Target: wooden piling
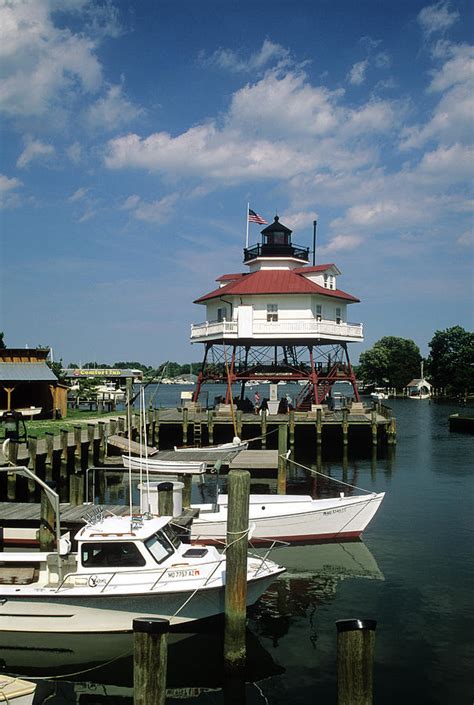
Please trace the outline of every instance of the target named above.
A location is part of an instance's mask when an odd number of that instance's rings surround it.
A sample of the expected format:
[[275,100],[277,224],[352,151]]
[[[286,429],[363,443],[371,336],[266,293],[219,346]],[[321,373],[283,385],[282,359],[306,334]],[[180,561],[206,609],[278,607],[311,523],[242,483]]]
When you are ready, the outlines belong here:
[[[28,467],[36,474],[38,473],[37,464],[37,436],[28,436],[28,448],[29,458]],[[37,486],[34,480],[28,479],[28,488],[29,494],[33,494],[36,490]]]
[[188,440],[188,417],[189,411],[187,407],[183,407],[182,412],[182,444],[183,446],[187,446]]
[[46,457],[45,461],[46,469],[46,479],[50,481],[52,478],[53,465],[54,447],[54,434],[50,432],[45,432],[46,453]]
[[376,409],[372,409],[371,412],[371,426],[372,440],[372,444],[376,446],[378,441],[377,435],[378,431],[377,426],[377,413]]
[[178,480],[184,484],[182,495],[182,504],[183,508],[189,508],[191,505],[192,481],[192,476],[188,474],[184,474],[180,476],[179,475]]
[[227,671],[234,672],[241,670],[245,666],[246,654],[245,634],[246,622],[248,529],[249,523],[249,506],[250,472],[242,470],[231,470],[228,475],[228,505],[226,559],[225,613],[224,666]]
[[343,408],[345,409],[342,409],[342,426],[343,442],[343,446],[346,447],[348,446],[348,440],[349,424],[348,420],[349,412],[347,408]]
[[82,472],[80,473],[74,473],[70,475],[69,480],[69,501],[71,505],[76,506],[80,505],[84,503],[84,477]]
[[316,411],[316,441],[317,445],[321,445],[322,443],[322,409],[318,408]]
[[284,424],[280,424],[278,427],[278,466],[277,489],[278,494],[286,494],[286,483],[287,461],[286,459],[287,447],[288,425]]
[[[40,551],[50,551],[54,550],[55,544],[55,513],[47,493],[44,489],[41,494],[40,517],[40,525],[38,533],[38,536]],[[49,481],[48,484],[53,490],[55,487],[55,483]]]
[[[16,473],[7,473],[7,500],[14,500],[16,496],[17,477]],[[8,451],[7,449],[9,463],[14,466],[18,464],[17,461],[18,457],[19,445],[18,441],[10,439],[8,445]]]
[[125,432],[125,427],[126,423],[124,417],[118,417],[117,422],[117,433],[122,436],[126,435]]
[[107,440],[106,427],[106,423],[102,421],[98,421],[99,439],[98,462],[101,466],[104,462],[106,452]]
[[214,441],[214,429],[213,414],[213,410],[209,409],[207,413],[208,436],[209,444],[212,445]]
[[165,705],[166,699],[167,644],[167,635],[169,631],[169,620],[150,617],[133,619],[134,647],[134,705]]
[[75,470],[80,470],[82,467],[82,427],[79,425],[74,425],[74,442],[75,446],[74,453],[74,460]]
[[95,428],[95,424],[87,424],[88,440],[88,466],[94,466],[94,444]]
[[294,450],[295,440],[295,412],[292,408],[289,412],[289,438],[290,448]]
[[158,486],[158,510],[160,516],[173,516],[173,482],[161,482]]
[[267,423],[267,415],[265,410],[261,410],[261,446],[262,450],[266,449],[266,445]]
[[373,699],[373,663],[375,640],[376,621],[368,619],[362,620],[354,619],[336,621],[337,635],[337,675],[338,705],[372,705]]
[[242,424],[243,426],[242,420],[243,414],[242,410],[237,409],[236,414],[236,429],[237,433],[236,435],[240,438],[242,438]]
[[68,430],[63,428],[60,431],[60,474],[61,482],[67,481],[68,463]]

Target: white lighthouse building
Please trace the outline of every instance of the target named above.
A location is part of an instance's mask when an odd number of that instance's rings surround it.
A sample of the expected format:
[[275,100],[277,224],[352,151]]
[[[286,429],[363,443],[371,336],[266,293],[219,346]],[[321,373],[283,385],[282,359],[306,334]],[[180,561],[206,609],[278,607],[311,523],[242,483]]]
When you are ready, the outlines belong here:
[[247,272],[221,275],[217,280],[219,286],[194,302],[206,307],[205,322],[191,325],[191,343],[204,343],[205,352],[195,394],[196,401],[204,383],[214,381],[240,383],[242,400],[245,395],[245,385],[255,380],[284,381],[298,381],[303,385],[295,406],[303,409],[324,401],[336,381],[347,381],[353,386],[355,398],[359,399],[355,377],[349,359],[348,344],[363,341],[363,324],[348,322],[348,306],[360,300],[339,288],[338,279],[341,273],[334,263],[309,266],[309,249],[292,244],[292,231],[283,225],[276,216],[273,223],[261,230],[261,243],[244,250],[244,263],[248,268]]

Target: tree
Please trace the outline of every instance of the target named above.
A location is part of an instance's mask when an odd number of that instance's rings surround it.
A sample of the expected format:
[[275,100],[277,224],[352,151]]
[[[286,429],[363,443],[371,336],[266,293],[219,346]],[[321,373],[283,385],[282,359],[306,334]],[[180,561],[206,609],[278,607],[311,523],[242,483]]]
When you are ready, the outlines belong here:
[[6,345],[4,341],[4,332],[2,331],[0,331],[0,349],[5,349],[6,347]]
[[58,361],[53,361],[47,360],[46,363],[57,377],[59,382],[63,383],[67,383],[67,378],[66,373],[63,369],[63,363],[62,359]]
[[381,386],[395,387],[397,389],[403,389],[414,378],[419,377],[422,358],[418,346],[411,340],[387,335],[375,343],[373,347],[360,355],[359,374],[366,382],[371,382]]
[[429,343],[430,353],[428,359],[429,370],[434,386],[445,388],[448,393],[457,394],[472,391],[474,387],[474,333],[467,331],[460,326],[455,326],[442,331],[436,331],[432,339]]

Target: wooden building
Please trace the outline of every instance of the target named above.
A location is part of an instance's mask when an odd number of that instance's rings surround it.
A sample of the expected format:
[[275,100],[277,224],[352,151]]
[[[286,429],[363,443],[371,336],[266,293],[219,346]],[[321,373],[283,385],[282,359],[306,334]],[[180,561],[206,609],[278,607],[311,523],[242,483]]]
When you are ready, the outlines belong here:
[[4,411],[20,411],[24,417],[49,418],[56,417],[60,415],[64,417],[67,413],[67,387],[59,382],[58,378],[46,363],[49,349],[41,348],[6,348],[0,350],[0,415]]

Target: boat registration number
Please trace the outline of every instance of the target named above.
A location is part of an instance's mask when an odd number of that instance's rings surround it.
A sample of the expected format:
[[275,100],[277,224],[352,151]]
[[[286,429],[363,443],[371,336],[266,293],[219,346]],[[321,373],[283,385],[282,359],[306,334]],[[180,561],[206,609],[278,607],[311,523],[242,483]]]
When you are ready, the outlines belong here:
[[339,509],[335,509],[323,511],[323,515],[331,515],[337,513],[342,513],[346,511],[346,508],[337,508]]
[[179,569],[177,570],[168,570],[167,573],[168,577],[172,579],[176,578],[191,577],[196,577],[200,575],[200,569]]

